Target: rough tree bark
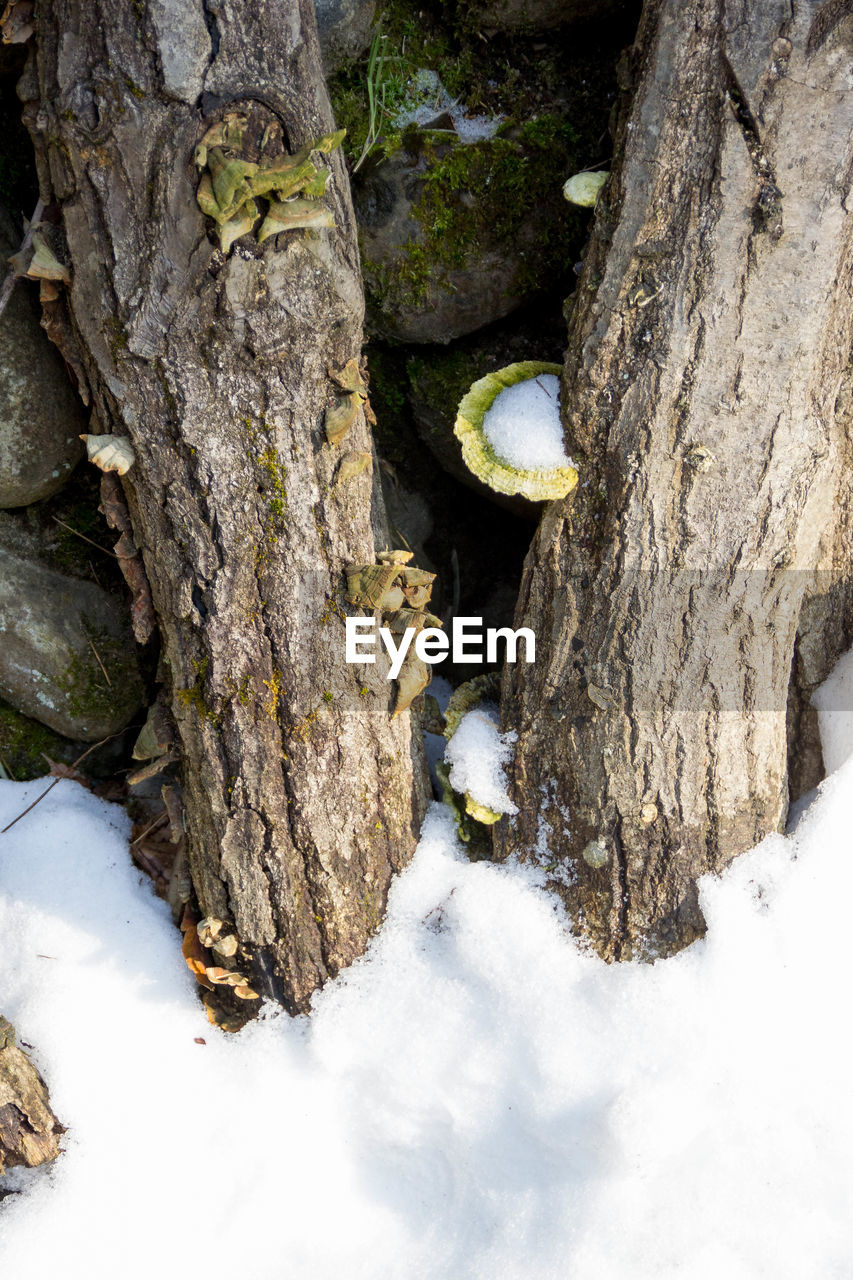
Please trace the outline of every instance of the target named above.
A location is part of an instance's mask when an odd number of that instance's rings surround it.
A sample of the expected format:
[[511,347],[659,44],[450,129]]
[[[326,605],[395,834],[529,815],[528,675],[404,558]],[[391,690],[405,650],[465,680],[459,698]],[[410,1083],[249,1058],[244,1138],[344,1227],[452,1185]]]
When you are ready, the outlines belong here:
[[[229,963],[292,1010],[303,1010],[316,987],[361,953],[381,917],[391,876],[411,855],[424,798],[423,772],[407,713],[392,721],[385,669],[344,665],[343,565],[374,560],[374,545],[386,546],[381,497],[367,470],[344,483],[333,483],[343,451],[324,442],[324,411],[336,395],[327,373],[360,356],[363,295],[348,183],[340,152],[332,152],[326,204],[334,211],[335,229],[284,233],[261,246],[247,236],[225,258],[196,202],[195,145],[228,111],[244,110],[257,127],[277,126],[290,153],[333,129],[310,0],[225,0],[215,8],[195,0],[173,6],[154,0],[132,5],[39,0],[36,6],[36,61],[21,87],[39,160],[41,195],[60,212],[73,276],[66,340],[93,408],[94,431],[129,436],[138,459],[123,483],[159,622],[166,679],[180,739],[190,871],[202,913],[235,924],[241,947]],[[360,410],[344,448],[370,453],[370,430]]]
[[9,1169],[19,1166],[34,1167],[53,1160],[60,1153],[59,1140],[64,1130],[51,1109],[44,1081],[21,1048],[17,1047],[13,1026],[0,1014],[0,1177]]
[[696,875],[718,868],[782,824],[786,811],[786,707],[799,625],[809,637],[797,674],[807,693],[848,637],[842,612],[850,581],[849,415],[838,400],[851,342],[851,156],[853,15],[847,2],[811,0],[648,0],[626,68],[636,87],[617,127],[614,172],[599,207],[572,314],[563,390],[565,433],[582,475],[578,495],[548,509],[527,560],[516,621],[537,631],[536,668],[508,668],[503,689],[503,722],[519,732],[513,785],[521,812],[497,834],[498,851],[560,862],[562,890],[579,928],[606,958],[653,956],[686,944],[704,928],[695,890]]

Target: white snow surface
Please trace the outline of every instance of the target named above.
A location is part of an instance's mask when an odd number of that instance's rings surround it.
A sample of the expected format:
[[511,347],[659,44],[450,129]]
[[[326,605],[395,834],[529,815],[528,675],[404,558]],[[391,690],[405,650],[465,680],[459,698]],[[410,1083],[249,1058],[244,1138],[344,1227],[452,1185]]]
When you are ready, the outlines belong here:
[[810,699],[818,712],[818,718],[824,764],[828,772],[838,769],[853,752],[853,649],[839,659],[829,676]]
[[449,779],[453,789],[461,794],[468,793],[476,802],[498,813],[514,814],[519,811],[508,795],[504,766],[511,760],[517,735],[515,731],[500,734],[497,708],[488,703],[477,706],[463,716],[445,749],[444,758],[450,765]]
[[547,470],[575,465],[564,450],[562,425],[560,419],[559,377],[551,374],[541,374],[506,388],[498,394],[483,418],[484,433],[498,457],[520,470]]
[[[207,1024],[165,906],[130,863],[123,812],[65,780],[0,842],[0,1007],[30,1044],[68,1130],[63,1157],[50,1168],[6,1177],[25,1192],[0,1201],[0,1254],[4,1275],[102,1280],[218,1274],[267,1280],[665,1280],[848,1280],[853,1270],[853,1091],[850,1086],[849,912],[853,894],[853,760],[825,782],[791,837],[773,836],[701,888],[709,935],[680,955],[652,966],[606,965],[574,944],[554,904],[528,870],[467,861],[457,845],[450,813],[434,805],[413,862],[393,886],[387,919],[368,955],[318,995],[310,1020],[273,1014],[231,1038]],[[39,794],[45,784],[0,782],[0,827]]]
[[409,83],[407,101],[394,115],[392,122],[396,128],[405,128],[413,123],[422,126],[428,124],[443,112],[451,117],[454,129],[461,142],[470,143],[486,140],[494,136],[505,117],[484,115],[468,115],[458,100],[451,97],[437,73],[429,69],[419,69]]

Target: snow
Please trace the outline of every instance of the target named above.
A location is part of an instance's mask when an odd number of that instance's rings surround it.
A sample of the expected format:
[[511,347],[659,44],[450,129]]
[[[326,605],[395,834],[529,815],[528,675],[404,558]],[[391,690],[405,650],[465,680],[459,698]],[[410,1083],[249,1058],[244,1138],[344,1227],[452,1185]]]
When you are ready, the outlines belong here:
[[488,139],[494,136],[505,117],[481,115],[468,116],[459,101],[451,97],[436,72],[428,69],[419,69],[409,82],[407,100],[394,116],[391,124],[402,130],[412,124],[421,126],[428,125],[440,115],[445,113],[450,116],[457,136],[463,143],[472,143]]
[[839,659],[829,677],[810,699],[817,710],[824,763],[828,772],[832,772],[841,766],[853,751],[853,649]]
[[[64,780],[0,841],[0,1007],[32,1045],[68,1131],[65,1155],[48,1170],[9,1174],[6,1184],[26,1191],[0,1202],[3,1274],[105,1280],[215,1273],[264,1280],[400,1280],[842,1280],[853,1272],[853,1092],[850,1087],[849,913],[853,892],[853,759],[823,784],[791,837],[773,836],[700,888],[709,935],[680,955],[652,966],[606,965],[577,947],[533,870],[465,860],[447,809],[433,806],[414,861],[393,887],[387,920],[368,955],[318,995],[310,1020],[274,1015],[230,1038],[207,1024],[166,909],[130,864],[123,812]],[[39,794],[45,784],[0,782],[0,827]]]
[[519,811],[508,795],[503,766],[511,760],[517,735],[514,731],[500,734],[497,709],[485,703],[468,712],[463,716],[445,749],[445,760],[450,764],[449,781],[456,792],[469,794],[473,800],[497,813],[514,814]]
[[485,435],[498,457],[518,470],[548,470],[575,465],[565,452],[560,414],[559,379],[555,374],[544,374],[512,385],[500,392],[484,415],[483,428]]

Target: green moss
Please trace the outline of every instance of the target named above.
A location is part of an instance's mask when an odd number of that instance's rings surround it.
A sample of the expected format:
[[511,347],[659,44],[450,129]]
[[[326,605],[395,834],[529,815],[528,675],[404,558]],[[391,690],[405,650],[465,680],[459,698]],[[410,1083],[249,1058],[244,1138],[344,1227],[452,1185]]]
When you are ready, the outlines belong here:
[[269,695],[268,700],[263,703],[263,709],[273,722],[278,723],[278,715],[281,696],[283,675],[280,670],[274,668],[269,681],[263,679],[262,683],[268,691]]
[[48,768],[44,756],[70,765],[81,753],[83,748],[53,732],[45,726],[23,715],[0,699],[0,764],[8,775],[15,780],[21,781],[44,776]]
[[448,144],[443,134],[406,132],[407,147],[425,163],[422,192],[411,213],[421,228],[420,239],[409,243],[391,268],[364,261],[378,303],[399,297],[422,302],[435,285],[452,288],[449,273],[460,269],[485,248],[501,243],[526,246],[521,268],[507,283],[508,291],[521,294],[552,287],[576,258],[586,223],[585,214],[565,205],[558,176],[575,170],[580,164],[575,127],[552,114],[514,125],[504,126],[496,137],[471,144]]
[[410,356],[407,364],[409,377],[419,397],[445,417],[453,420],[457,407],[471,385],[482,372],[482,361],[477,359],[474,354],[460,347],[451,347],[445,352],[430,353],[429,360],[417,355]]
[[110,316],[104,323],[102,329],[114,361],[127,349],[128,341],[124,325],[117,316]]
[[[129,711],[134,710],[140,701],[141,690],[138,677],[129,662],[134,663],[134,654],[129,654],[126,642],[98,629],[96,625],[89,623],[90,653],[73,653],[65,672],[56,681],[56,686],[65,696],[66,705],[71,716],[83,724],[92,719],[114,719],[118,710],[126,705]],[[102,663],[107,675],[101,669]]]
[[232,698],[242,706],[248,705],[251,697],[249,689],[250,681],[247,674],[238,683],[229,677],[227,681],[230,688]]
[[[263,520],[263,537],[256,550],[256,570],[261,571],[266,564],[272,551],[286,531],[288,503],[286,483],[287,479],[287,469],[280,459],[276,449],[270,443],[257,456],[259,471],[259,490],[266,500],[266,510]],[[246,423],[250,438],[254,443],[259,436],[247,418]],[[268,430],[264,422],[263,430]]]
[[185,707],[191,707],[195,709],[200,718],[205,718],[209,713],[204,701],[202,689],[197,685],[186,688],[179,688],[175,690],[175,695],[178,701]]

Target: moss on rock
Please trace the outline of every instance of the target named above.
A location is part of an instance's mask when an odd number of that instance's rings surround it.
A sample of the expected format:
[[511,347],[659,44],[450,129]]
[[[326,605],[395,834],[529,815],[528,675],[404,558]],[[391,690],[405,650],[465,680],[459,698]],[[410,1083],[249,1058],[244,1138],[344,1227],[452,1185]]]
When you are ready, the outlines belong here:
[[447,342],[506,315],[531,296],[565,279],[578,253],[585,226],[584,216],[567,206],[561,195],[562,174],[578,165],[575,128],[552,114],[516,125],[504,125],[496,136],[471,143],[448,141],[446,132],[406,130],[401,152],[373,171],[356,194],[370,323],[375,330],[400,341]]
[[12,780],[22,781],[44,776],[49,769],[44,757],[70,765],[86,748],[55,733],[45,726],[17,711],[7,703],[0,699],[0,765]]

